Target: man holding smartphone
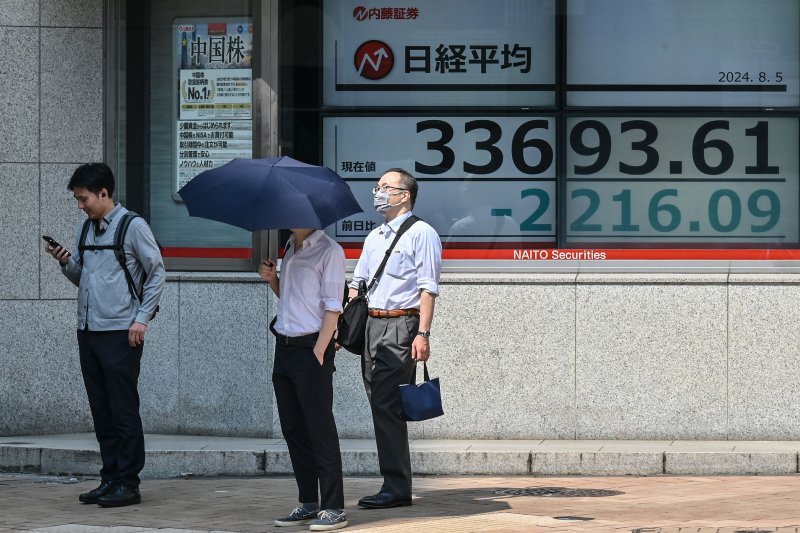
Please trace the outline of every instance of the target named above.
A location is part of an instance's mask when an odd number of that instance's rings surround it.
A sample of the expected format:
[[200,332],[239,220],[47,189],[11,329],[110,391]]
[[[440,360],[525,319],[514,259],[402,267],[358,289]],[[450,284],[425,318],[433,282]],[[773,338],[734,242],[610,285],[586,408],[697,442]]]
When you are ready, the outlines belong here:
[[333,337],[342,308],[341,302],[345,280],[345,257],[343,248],[320,229],[294,229],[287,245],[279,277],[272,259],[263,260],[258,273],[279,299],[276,317],[269,326],[276,338],[272,378],[282,432],[288,448],[298,489],[298,504],[289,514],[274,521],[275,527],[309,525],[310,531],[329,531],[346,527],[348,522],[344,507],[342,467],[337,428],[333,414],[333,380],[335,352]]
[[138,291],[129,290],[127,275],[114,252],[115,230],[128,209],[113,201],[115,182],[111,169],[103,162],[80,165],[74,172],[67,186],[90,221],[85,239],[81,239],[83,223],[78,226],[74,249],[82,252],[74,255],[57,243],[49,241],[44,250],[60,262],[62,273],[78,287],[77,309],[78,329],[77,333],[81,367],[102,458],[101,483],[97,488],[79,496],[80,502],[108,507],[117,507],[140,503],[139,474],[144,465],[145,455],[143,431],[139,410],[138,382],[143,345],[149,322],[156,310],[166,277],[159,247],[147,223],[140,216],[131,220],[122,243],[126,267]]

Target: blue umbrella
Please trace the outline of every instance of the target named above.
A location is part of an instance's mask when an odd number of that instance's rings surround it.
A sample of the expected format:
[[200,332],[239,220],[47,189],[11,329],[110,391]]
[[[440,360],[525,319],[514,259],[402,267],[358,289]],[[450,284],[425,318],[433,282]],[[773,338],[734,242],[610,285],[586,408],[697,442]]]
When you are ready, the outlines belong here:
[[362,211],[347,183],[335,172],[325,167],[311,165],[286,157],[265,159],[235,159],[220,167],[201,172],[177,192],[186,204],[190,215],[222,222],[252,231],[270,229],[314,228],[321,229],[343,218]]

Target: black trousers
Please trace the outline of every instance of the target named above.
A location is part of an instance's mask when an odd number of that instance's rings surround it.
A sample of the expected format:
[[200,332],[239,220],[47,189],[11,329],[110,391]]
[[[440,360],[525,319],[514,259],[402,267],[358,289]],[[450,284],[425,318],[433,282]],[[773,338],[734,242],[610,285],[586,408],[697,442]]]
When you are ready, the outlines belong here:
[[81,368],[103,464],[100,474],[104,481],[118,482],[132,489],[138,488],[140,482],[139,475],[145,464],[145,452],[143,430],[139,411],[140,405],[138,386],[143,345],[134,348],[128,345],[128,330],[98,332],[79,330],[77,334]]
[[287,444],[299,492],[298,499],[300,503],[320,503],[321,509],[344,509],[342,466],[338,435],[333,413],[333,381],[335,349],[332,342],[325,353],[324,364],[320,365],[311,347],[295,345],[276,344],[274,365],[272,377],[282,432]]
[[411,347],[419,326],[419,316],[404,316],[395,318],[368,318],[366,329],[366,347],[362,362],[363,380],[371,408],[378,452],[380,472],[384,479],[381,491],[390,493],[401,498],[411,498],[412,480],[407,425],[402,413],[402,406],[398,385],[411,383],[415,379],[416,365],[411,356]]

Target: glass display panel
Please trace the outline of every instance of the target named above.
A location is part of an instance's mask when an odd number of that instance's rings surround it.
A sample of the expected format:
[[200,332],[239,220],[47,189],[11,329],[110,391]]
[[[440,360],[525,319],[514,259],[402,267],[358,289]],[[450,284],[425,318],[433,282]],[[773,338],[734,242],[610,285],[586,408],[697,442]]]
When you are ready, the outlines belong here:
[[[338,171],[349,183],[365,212],[339,222],[328,231],[341,243],[362,243],[364,238],[384,218],[373,209],[371,190],[382,174],[392,167],[402,167],[418,178],[420,190],[414,212],[435,227],[447,248],[474,248],[551,246],[555,241],[555,121],[553,117],[535,116],[389,116],[375,117],[348,116],[323,118],[324,164]],[[459,257],[451,253],[448,258]]]
[[167,0],[150,3],[150,37],[151,41],[149,115],[149,148],[150,170],[149,192],[151,225],[163,246],[166,258],[211,258],[246,259],[252,256],[251,232],[218,222],[190,216],[175,192],[200,171],[219,166],[233,158],[252,156],[252,81],[253,26],[249,2],[222,3],[206,0],[189,3]]
[[405,5],[357,0],[324,0],[323,8],[323,106],[551,106],[555,104],[555,0],[472,0],[442,0]]
[[800,105],[800,38],[800,2],[794,0],[614,0],[568,0],[566,26],[567,106],[711,106],[734,107],[795,107]]
[[[520,268],[519,260],[578,261],[795,260],[800,251],[799,126],[800,3],[793,0],[500,0],[442,1],[396,6],[341,0],[281,1],[274,27],[241,42],[260,58],[255,72],[279,71],[272,83],[276,124],[260,116],[259,82],[247,62],[210,64],[192,53],[221,51],[211,46],[211,37],[252,32],[253,19],[262,20],[266,11],[258,3],[166,0],[129,8],[125,58],[132,70],[119,69],[117,114],[123,148],[117,154],[126,203],[148,217],[174,268],[239,268],[253,256],[253,237],[249,232],[189,215],[174,192],[197,172],[233,157],[265,153],[260,139],[275,135],[275,152],[331,167],[348,180],[366,213],[340,222],[328,230],[355,258],[366,234],[384,219],[373,210],[371,188],[385,169],[404,166],[421,181],[416,213],[433,224],[445,245],[445,259],[475,259],[452,268]],[[273,56],[258,47],[274,38],[281,50]]]
[[714,246],[786,247],[800,242],[798,167],[798,118],[750,117],[652,117],[569,117],[566,121],[566,224],[564,230],[567,244],[646,243],[652,247],[680,243]]

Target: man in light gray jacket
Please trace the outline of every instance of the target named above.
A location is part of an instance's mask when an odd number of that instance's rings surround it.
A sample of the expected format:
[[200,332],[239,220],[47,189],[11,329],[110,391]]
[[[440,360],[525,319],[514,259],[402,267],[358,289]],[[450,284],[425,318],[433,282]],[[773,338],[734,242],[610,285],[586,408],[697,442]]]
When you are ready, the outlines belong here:
[[[160,249],[147,222],[113,201],[115,182],[111,169],[102,162],[78,166],[67,185],[89,220],[78,226],[73,254],[57,243],[46,245],[45,251],[58,260],[63,274],[78,287],[77,332],[81,367],[102,458],[101,481],[100,487],[79,496],[80,502],[107,507],[117,507],[140,503],[139,478],[145,459],[143,430],[139,410],[138,380],[144,341],[150,319],[155,315],[166,276]],[[126,226],[119,249],[116,229]]]

